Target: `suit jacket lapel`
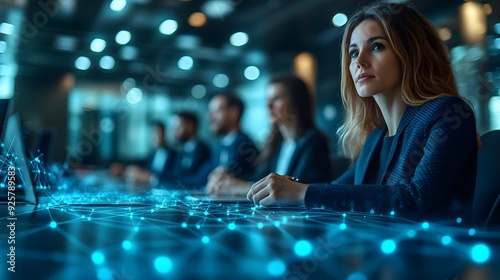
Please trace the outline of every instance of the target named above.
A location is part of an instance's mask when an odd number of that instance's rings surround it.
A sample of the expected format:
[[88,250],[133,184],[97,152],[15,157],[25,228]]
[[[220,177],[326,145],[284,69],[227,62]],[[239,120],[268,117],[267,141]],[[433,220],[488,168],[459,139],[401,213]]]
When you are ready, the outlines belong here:
[[362,184],[366,175],[369,165],[373,157],[374,152],[380,143],[387,130],[386,128],[382,129],[377,127],[367,138],[364,145],[365,147],[369,147],[369,150],[362,151],[359,157],[358,162],[356,169],[355,184]]

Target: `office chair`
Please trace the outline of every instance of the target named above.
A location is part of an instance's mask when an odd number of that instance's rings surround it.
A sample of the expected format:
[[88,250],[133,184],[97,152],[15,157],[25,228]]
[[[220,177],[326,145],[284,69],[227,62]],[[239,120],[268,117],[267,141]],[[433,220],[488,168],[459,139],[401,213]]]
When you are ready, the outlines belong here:
[[480,138],[482,142],[478,152],[477,175],[476,182],[476,186],[473,203],[473,216],[474,220],[477,225],[482,225],[486,227],[500,226],[500,172],[500,130],[495,130],[482,135]]

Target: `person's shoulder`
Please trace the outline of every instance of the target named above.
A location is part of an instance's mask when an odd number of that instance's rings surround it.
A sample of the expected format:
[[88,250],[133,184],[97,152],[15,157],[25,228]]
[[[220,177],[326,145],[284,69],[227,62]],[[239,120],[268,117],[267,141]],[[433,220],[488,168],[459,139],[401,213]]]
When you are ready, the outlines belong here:
[[452,110],[456,110],[457,106],[461,107],[468,111],[472,110],[470,106],[463,98],[455,96],[444,96],[442,97],[436,98],[429,101],[428,101],[421,106],[421,110],[422,109],[426,111],[436,111],[442,113],[446,112],[447,109]]

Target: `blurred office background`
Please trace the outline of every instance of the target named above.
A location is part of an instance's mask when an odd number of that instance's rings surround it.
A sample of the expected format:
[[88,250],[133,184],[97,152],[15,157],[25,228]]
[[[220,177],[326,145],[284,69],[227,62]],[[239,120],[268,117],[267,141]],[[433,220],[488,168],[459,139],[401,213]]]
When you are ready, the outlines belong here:
[[[180,110],[195,111],[201,119],[200,137],[210,143],[216,141],[208,130],[207,103],[213,94],[229,90],[237,92],[247,104],[242,128],[261,146],[269,131],[265,93],[266,85],[272,75],[293,72],[305,79],[313,90],[316,103],[316,119],[320,128],[330,137],[333,155],[343,153],[337,146],[336,130],[344,117],[339,91],[340,83],[340,41],[346,19],[359,7],[373,1],[295,0],[48,0],[0,0],[0,98],[13,98],[12,112],[20,112],[28,136],[27,144],[34,148],[37,136],[47,131],[53,133],[54,140],[48,160],[103,165],[115,160],[132,161],[145,157],[151,150],[150,122],[160,120],[172,127],[171,115]],[[431,20],[448,46],[461,94],[469,100],[475,109],[480,134],[500,127],[500,1],[414,0],[413,4]],[[407,2],[401,0],[386,2]]]

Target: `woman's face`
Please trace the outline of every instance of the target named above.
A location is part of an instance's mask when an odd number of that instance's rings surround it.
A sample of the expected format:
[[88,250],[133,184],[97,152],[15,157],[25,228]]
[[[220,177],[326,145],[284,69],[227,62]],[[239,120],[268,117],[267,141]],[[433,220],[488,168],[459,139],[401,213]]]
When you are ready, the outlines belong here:
[[379,22],[372,19],[362,21],[353,31],[350,40],[348,51],[350,59],[350,71],[353,82],[360,97],[368,97],[380,94],[387,96],[392,96],[396,94],[401,94],[402,73],[399,60],[390,44],[388,38]]
[[292,108],[289,97],[286,93],[285,87],[280,84],[276,83],[274,84],[270,84],[267,89],[267,97],[268,103],[267,103],[270,114],[270,118],[273,125],[284,124],[288,123],[295,117]]

